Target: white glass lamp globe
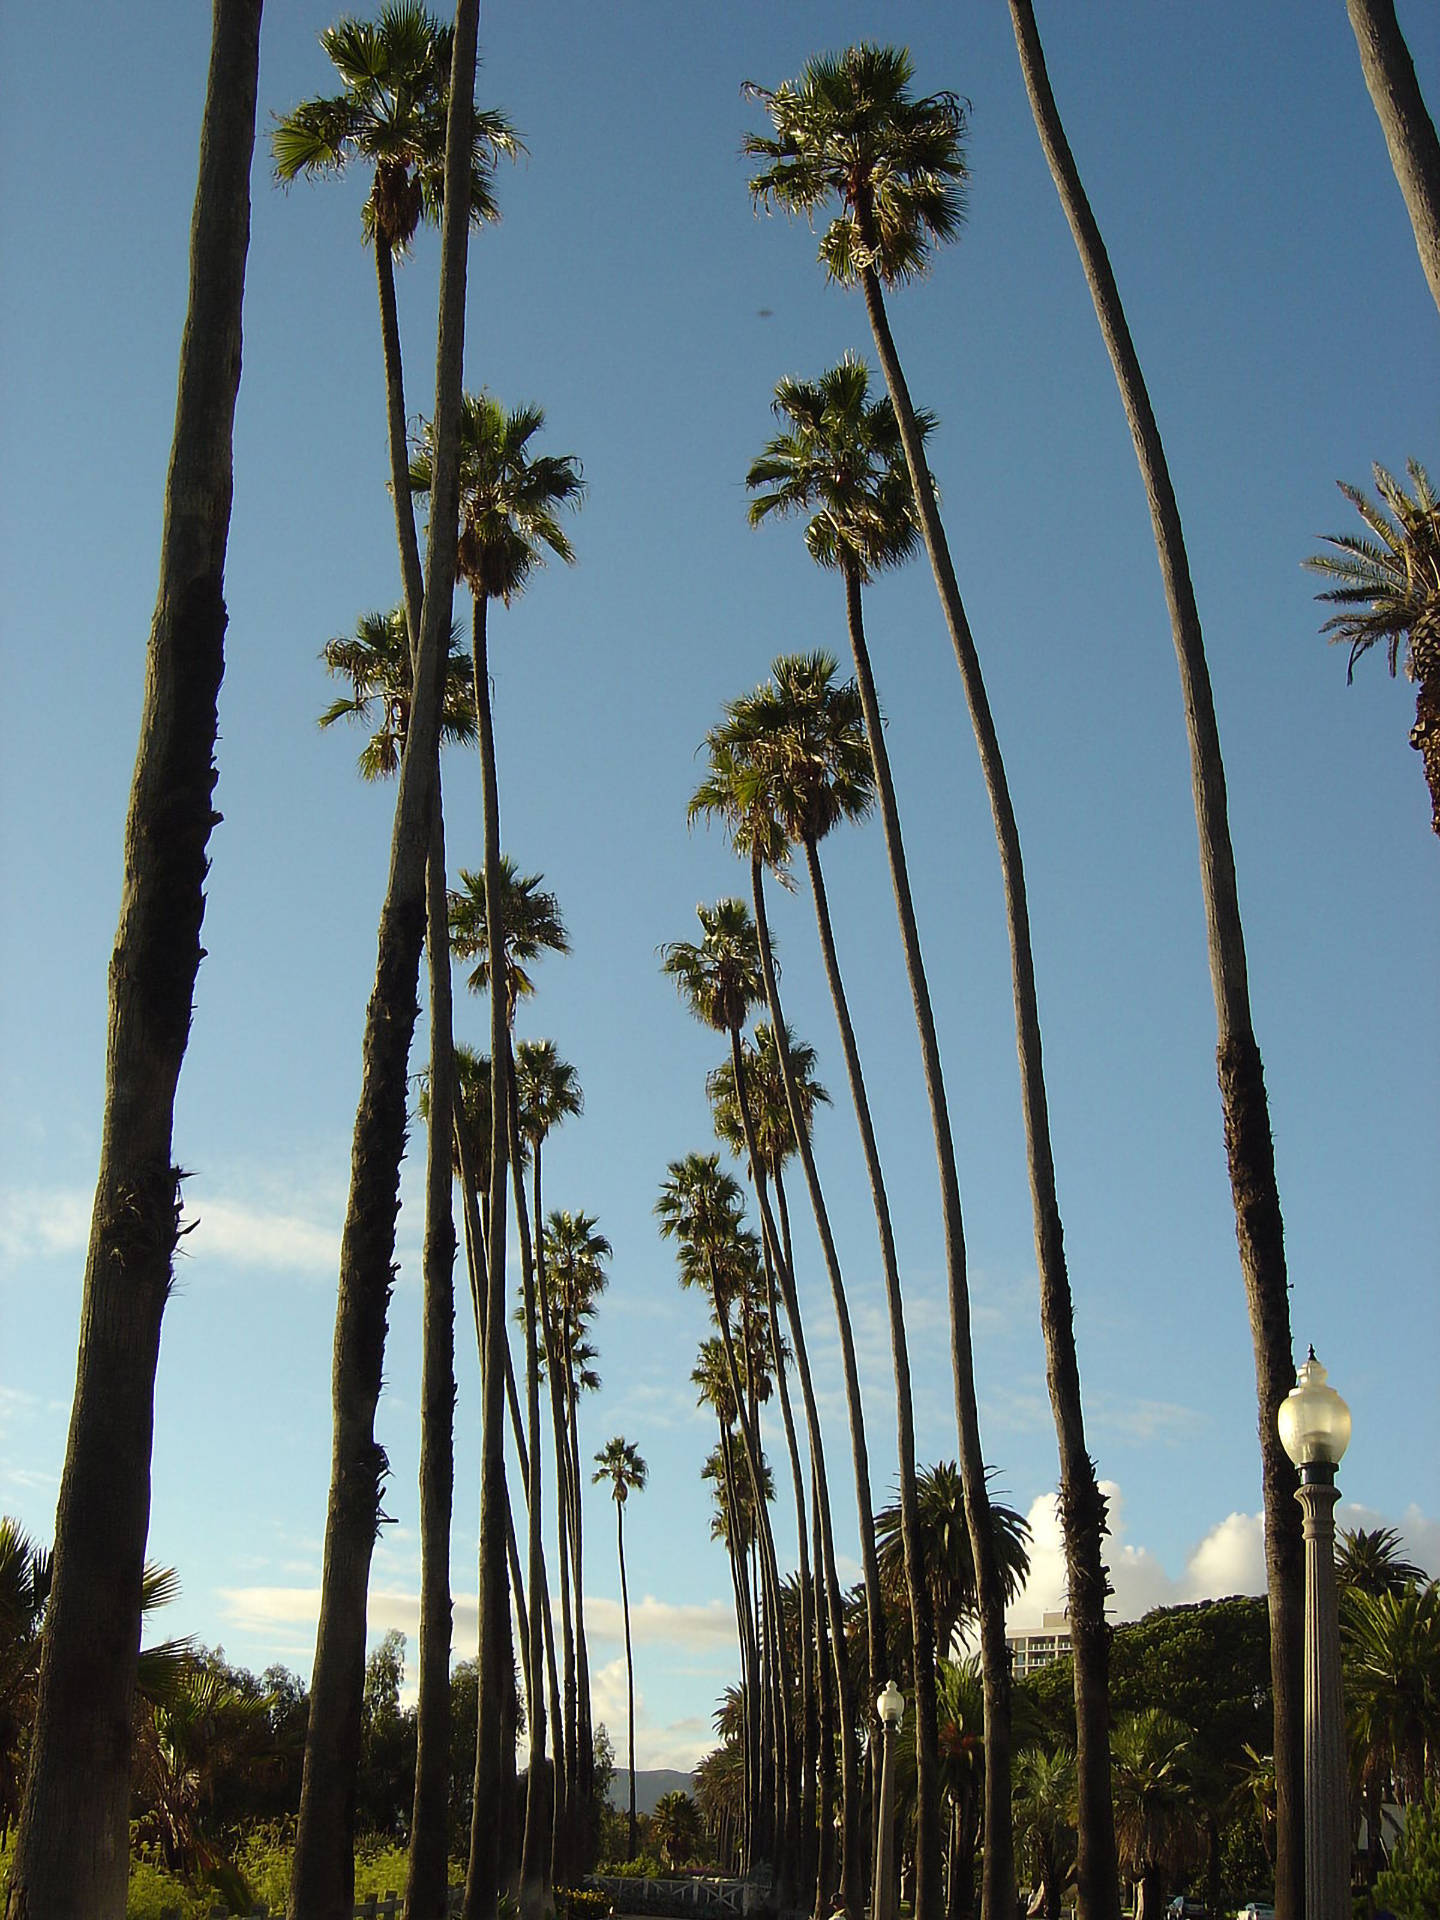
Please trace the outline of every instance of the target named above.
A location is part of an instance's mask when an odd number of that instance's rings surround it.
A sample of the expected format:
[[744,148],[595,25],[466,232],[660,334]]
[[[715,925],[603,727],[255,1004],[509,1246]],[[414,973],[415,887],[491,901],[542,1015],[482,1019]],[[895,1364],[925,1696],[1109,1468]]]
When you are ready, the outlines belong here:
[[877,1699],[877,1708],[881,1721],[888,1727],[898,1729],[903,1719],[904,1707],[904,1696],[895,1685],[894,1681],[890,1679]]
[[1339,1465],[1351,1437],[1351,1414],[1345,1401],[1327,1382],[1327,1370],[1316,1358],[1312,1346],[1307,1359],[1299,1367],[1297,1381],[1278,1411],[1279,1436],[1288,1455],[1297,1468],[1315,1464]]

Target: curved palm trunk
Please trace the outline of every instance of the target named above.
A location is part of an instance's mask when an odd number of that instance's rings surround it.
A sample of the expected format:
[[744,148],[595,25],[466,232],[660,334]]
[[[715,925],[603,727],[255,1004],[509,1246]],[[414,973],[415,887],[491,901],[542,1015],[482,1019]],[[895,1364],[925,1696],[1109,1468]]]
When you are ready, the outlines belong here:
[[[400,773],[387,892],[380,923],[375,989],[367,1009],[361,1094],[355,1122],[349,1202],[342,1240],[333,1368],[334,1436],[319,1620],[292,1879],[293,1920],[344,1920],[353,1901],[354,1784],[359,1747],[368,1578],[386,1459],[374,1436],[374,1413],[380,1389],[406,1118],[406,1071],[414,1022],[443,685],[456,557],[454,540],[430,538],[414,697]],[[459,0],[447,126],[437,379],[433,527],[447,530],[458,514],[458,442],[468,230],[468,187],[478,0]]]
[[[915,1911],[918,1920],[935,1920],[940,1908],[940,1797],[934,1635],[929,1591],[925,1581],[918,1509],[912,1395],[902,1297],[887,1207],[883,1213],[882,1244],[896,1392],[898,1469],[905,1571],[912,1632],[916,1772]],[[752,891],[762,971],[791,1120],[827,1261],[834,1256],[833,1237],[799,1098],[774,968],[760,861],[752,860]],[[877,1193],[878,1156],[871,1166],[872,1195]],[[887,1676],[878,1681],[872,1671],[872,1686],[877,1693]],[[867,1152],[875,1147],[871,1130]]]
[[454,1267],[456,1244],[452,1199],[453,1088],[452,1015],[443,818],[438,769],[427,878],[427,936],[431,1016],[423,1302],[420,1473],[421,1577],[416,1761],[406,1903],[411,1920],[445,1920],[448,1897],[448,1809],[450,1766],[450,1662],[452,1642],[452,1603],[449,1566],[453,1499],[454,1329]]
[[[797,1529],[800,1738],[792,1744],[792,1773],[788,1792],[798,1825],[796,1903],[803,1907],[813,1901],[815,1882],[815,1842],[816,1720],[812,1655],[813,1623],[805,1481],[801,1465],[779,1321],[779,1304],[774,1265],[767,1246],[763,1251],[767,1285],[767,1312],[772,1360],[780,1402],[795,1504]],[[782,1179],[778,1168],[774,1177],[787,1263],[793,1267]]]
[[1014,1903],[1014,1873],[1010,1810],[1011,1739],[1008,1655],[1004,1637],[1004,1596],[995,1551],[979,1430],[961,1199],[936,1032],[920,945],[883,725],[863,628],[860,578],[852,563],[844,569],[848,622],[921,1048],[942,1192],[960,1464],[967,1525],[975,1567],[985,1716],[986,1776],[983,1920],[1008,1920]]
[[635,1766],[635,1729],[633,1659],[623,1529],[624,1499],[619,1497],[616,1502],[617,1512],[617,1544],[622,1595],[627,1681],[627,1745],[629,1780],[629,1799],[626,1860],[631,1861],[635,1857],[637,1825]]
[[1178,510],[1158,429],[1108,257],[1059,118],[1028,0],[1012,0],[1012,21],[1037,128],[1083,265],[1122,397],[1149,503],[1181,680],[1200,853],[1201,880],[1218,1035],[1217,1062],[1230,1176],[1256,1368],[1265,1524],[1278,1810],[1276,1901],[1278,1920],[1298,1920],[1302,1898],[1302,1714],[1303,1554],[1295,1472],[1278,1440],[1277,1409],[1294,1382],[1283,1230],[1262,1061],[1252,1028],[1245,949],[1228,816],[1223,761],[1203,640]]
[[[504,1291],[510,1106],[513,1096],[508,1069],[509,1032],[504,945],[504,897],[501,876],[499,803],[487,656],[487,602],[482,595],[474,601],[473,634],[474,687],[484,794],[484,866],[491,1000],[492,1111],[487,1266],[486,1359],[483,1367],[479,1562],[480,1580],[477,1738],[471,1830],[463,1911],[466,1920],[496,1920],[501,1884],[500,1822],[506,1693],[513,1687],[513,1673],[502,1663],[501,1648],[509,1642],[509,1605],[505,1588],[502,1534],[506,1506],[503,1449],[504,1374],[507,1346],[504,1321]],[[450,525],[432,508],[432,525]]]
[[511,1096],[507,1102],[510,1156],[521,1259],[525,1324],[527,1465],[526,1486],[528,1529],[528,1587],[532,1602],[526,1623],[527,1730],[529,1737],[528,1781],[520,1868],[520,1909],[523,1920],[541,1920],[546,1904],[551,1832],[549,1797],[546,1787],[546,1707],[544,1691],[544,1635],[539,1597],[544,1582],[542,1528],[542,1474],[540,1440],[539,1368],[534,1254],[523,1183],[513,1055],[507,1030],[506,1049]]
[[179,362],[177,406],[162,533],[159,592],[148,646],[145,698],[125,836],[125,882],[111,967],[102,1145],[86,1263],[75,1391],[55,1526],[54,1576],[43,1643],[36,1725],[7,1906],[12,1920],[119,1920],[126,1906],[132,1703],[140,1635],[140,1590],[149,1516],[154,1383],[162,1318],[180,1226],[179,1170],[172,1161],[175,1092],[188,1038],[200,943],[215,771],[213,762],[226,621],[223,580],[232,490],[232,427],[238,386],[261,0],[216,0],[190,252],[189,303]]
[[1409,50],[1397,20],[1393,0],[1347,0],[1347,9],[1359,52],[1364,78],[1384,134],[1393,169],[1409,214],[1420,260],[1436,304],[1440,309],[1440,139],[1424,101]]

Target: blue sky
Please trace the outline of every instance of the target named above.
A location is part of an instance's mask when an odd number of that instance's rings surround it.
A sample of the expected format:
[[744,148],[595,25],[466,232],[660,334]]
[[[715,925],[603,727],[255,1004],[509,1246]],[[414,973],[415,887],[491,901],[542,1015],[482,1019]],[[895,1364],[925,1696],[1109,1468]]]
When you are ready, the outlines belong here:
[[[574,527],[577,567],[542,575],[491,627],[505,843],[560,894],[574,956],[546,964],[524,1030],[551,1036],[580,1069],[588,1110],[547,1152],[552,1203],[597,1214],[616,1249],[597,1337],[604,1385],[586,1414],[586,1448],[622,1430],[650,1462],[651,1488],[629,1506],[643,1764],[689,1763],[730,1672],[729,1587],[696,1473],[711,1440],[687,1381],[701,1319],[650,1212],[667,1161],[710,1141],[702,1078],[717,1052],[657,972],[656,946],[691,934],[696,901],[744,889],[745,873],[684,808],[720,703],[752,686],[778,652],[824,645],[844,656],[840,589],[806,560],[797,527],[746,528],[743,473],[769,433],[773,383],[870,351],[862,307],[824,282],[805,226],[754,218],[738,143],[756,117],[739,95],[862,36],[910,46],[920,88],[965,95],[973,172],[968,229],[923,282],[895,297],[892,321],[916,397],[941,422],[932,444],[1025,843],[1061,1200],[1093,1451],[1117,1493],[1116,1583],[1122,1610],[1259,1581],[1253,1374],[1212,1073],[1215,1045],[1174,655],[1149,527],[1112,376],[1027,110],[1004,8],[895,1],[584,8],[568,0],[484,8],[480,98],[504,106],[530,155],[498,183],[504,221],[471,247],[467,382],[548,410],[545,446],[583,461],[590,496]],[[1299,1344],[1313,1340],[1355,1411],[1344,1493],[1440,1570],[1435,1371],[1439,852],[1407,744],[1413,692],[1368,660],[1347,688],[1299,561],[1353,521],[1333,482],[1366,482],[1372,461],[1437,464],[1440,331],[1341,8],[1218,1],[1039,10],[1059,104],[1115,265],[1170,456],[1198,587],[1226,756],[1256,1021],[1267,1068]],[[181,1568],[168,1629],[308,1667],[327,1477],[329,1349],[361,1026],[382,886],[392,793],[362,789],[358,741],[315,731],[331,693],[317,651],[397,593],[372,262],[359,237],[360,179],[280,193],[267,168],[269,121],[331,79],[317,40],[327,8],[271,5],[264,39],[207,947],[176,1118],[195,1229],[167,1317],[158,1391],[151,1553]],[[3,32],[0,333],[8,371],[0,507],[9,729],[0,768],[0,1504],[48,1538],[69,1404],[104,1052],[106,968],[151,606],[208,35],[206,10],[172,0],[120,14],[67,1],[10,12]],[[959,684],[924,570],[914,565],[869,595],[868,616],[951,1089],[976,1305],[981,1416],[1000,1487],[1037,1519],[1036,1577],[1026,1607],[1057,1603],[1047,1500],[1056,1473],[1035,1307],[1033,1255],[996,857]],[[925,1106],[877,824],[837,839],[827,859],[840,942],[893,1192],[915,1365],[920,1453],[954,1455],[940,1228]],[[772,904],[791,1017],[836,1096],[816,1142],[855,1306],[878,1491],[893,1474],[893,1412],[873,1225],[804,893]],[[376,1557],[372,1626],[414,1625],[418,1389],[417,1153],[409,1163],[380,1435],[391,1452],[393,1516]],[[802,1240],[800,1284],[821,1376],[843,1551],[855,1551],[833,1323],[813,1237]],[[400,273],[412,413],[429,411],[436,246],[425,236]],[[600,1709],[615,1718],[617,1579],[609,1508],[588,1518]],[[474,1587],[474,1366],[461,1366],[454,1572],[458,1599]],[[453,757],[446,775],[451,864],[479,862],[481,803],[474,769]],[[1440,102],[1440,17],[1400,8],[1431,107]]]

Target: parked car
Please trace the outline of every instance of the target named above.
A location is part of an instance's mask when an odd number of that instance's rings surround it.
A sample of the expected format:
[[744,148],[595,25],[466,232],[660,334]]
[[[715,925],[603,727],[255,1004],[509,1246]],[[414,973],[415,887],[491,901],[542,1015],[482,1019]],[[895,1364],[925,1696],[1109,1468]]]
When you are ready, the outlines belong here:
[[1209,1911],[1203,1902],[1181,1895],[1177,1895],[1170,1901],[1166,1911],[1169,1920],[1209,1920]]
[[1251,1900],[1238,1909],[1235,1920],[1275,1920],[1275,1907],[1267,1902]]

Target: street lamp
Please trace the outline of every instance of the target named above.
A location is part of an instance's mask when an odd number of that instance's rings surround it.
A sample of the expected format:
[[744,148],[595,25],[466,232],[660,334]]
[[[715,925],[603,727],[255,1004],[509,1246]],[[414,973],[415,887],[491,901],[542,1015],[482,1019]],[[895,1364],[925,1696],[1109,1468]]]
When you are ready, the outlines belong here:
[[1327,1373],[1311,1348],[1278,1415],[1279,1436],[1302,1481],[1296,1495],[1302,1506],[1305,1549],[1304,1750],[1305,1920],[1350,1920],[1350,1817],[1339,1643],[1338,1599],[1334,1560],[1334,1508],[1339,1498],[1335,1473],[1351,1436],[1351,1416],[1345,1401],[1327,1382]]
[[905,1699],[891,1679],[876,1700],[882,1733],[881,1803],[878,1826],[871,1909],[873,1920],[896,1920],[897,1908],[892,1867],[894,1811],[894,1773],[893,1754],[894,1740],[903,1720]]

